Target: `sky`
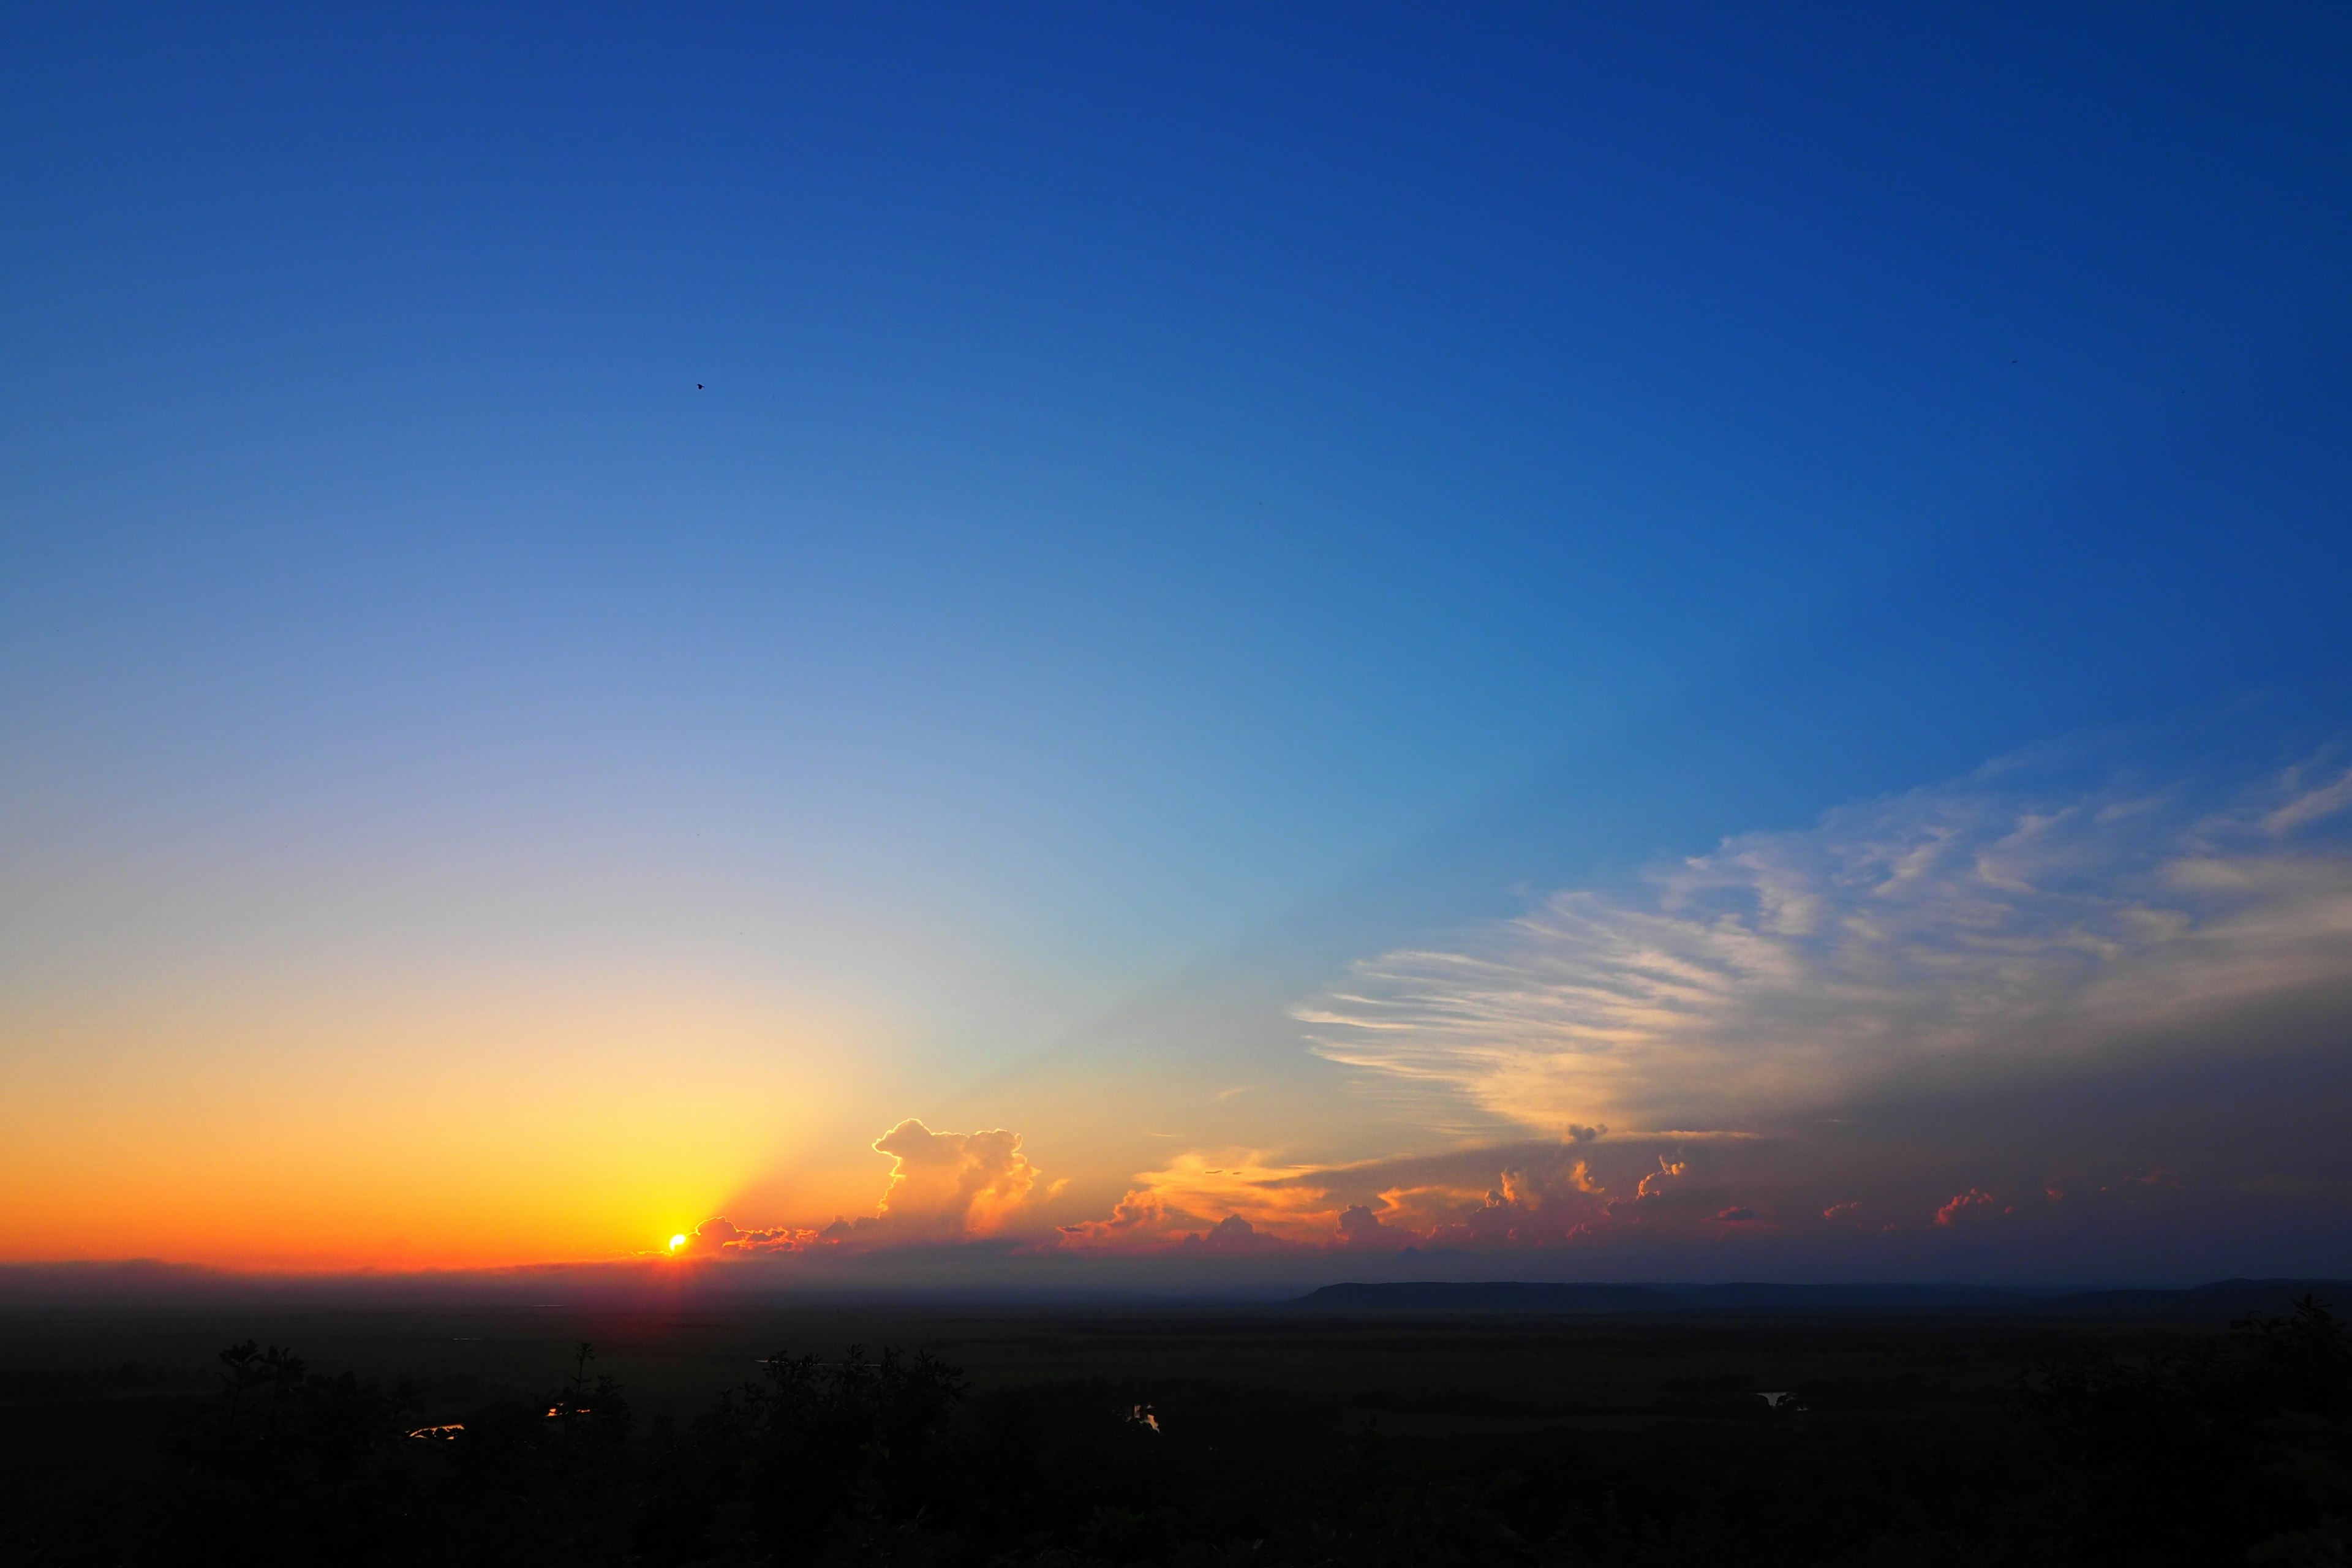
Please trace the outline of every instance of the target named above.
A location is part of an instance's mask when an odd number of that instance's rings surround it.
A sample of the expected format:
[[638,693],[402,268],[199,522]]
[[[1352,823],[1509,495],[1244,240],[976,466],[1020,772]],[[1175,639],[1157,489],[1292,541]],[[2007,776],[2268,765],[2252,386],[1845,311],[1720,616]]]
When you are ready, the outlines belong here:
[[1265,1289],[1344,1278],[1931,1279],[2125,1285],[2352,1268],[2352,664],[2344,631],[2352,563],[2352,21],[2336,8],[1033,6],[13,8],[0,35],[0,1264],[152,1259],[231,1271],[392,1274],[560,1266],[786,1289],[825,1281]]

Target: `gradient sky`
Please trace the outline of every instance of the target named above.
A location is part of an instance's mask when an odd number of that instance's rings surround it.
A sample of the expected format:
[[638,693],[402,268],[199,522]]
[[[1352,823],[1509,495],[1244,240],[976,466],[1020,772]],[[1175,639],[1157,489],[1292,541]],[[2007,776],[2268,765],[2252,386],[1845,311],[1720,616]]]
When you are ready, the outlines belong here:
[[413,1268],[633,1258],[683,1233],[697,1268],[951,1269],[964,1254],[1060,1281],[1214,1254],[1234,1279],[1426,1270],[1549,1277],[2168,1279],[2352,1269],[2352,19],[2333,6],[1727,10],[1538,7],[108,8],[13,7],[0,32],[0,1260],[157,1258],[243,1268]]

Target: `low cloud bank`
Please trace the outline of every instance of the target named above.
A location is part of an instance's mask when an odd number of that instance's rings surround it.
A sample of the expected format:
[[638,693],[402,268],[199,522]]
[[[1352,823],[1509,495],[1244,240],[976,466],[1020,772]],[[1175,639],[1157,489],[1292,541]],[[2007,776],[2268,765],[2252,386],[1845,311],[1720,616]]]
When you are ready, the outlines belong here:
[[1187,1152],[1161,1170],[1144,1173],[1108,1218],[1060,1226],[1054,1243],[1066,1250],[1133,1252],[1191,1248],[1389,1250],[1558,1245],[1589,1234],[1649,1195],[1643,1181],[1687,1167],[1625,1144],[1611,1148],[1613,1163],[1657,1160],[1658,1171],[1633,1170],[1613,1191],[1597,1176],[1582,1142],[1464,1150],[1443,1155],[1330,1166],[1274,1164],[1254,1151]]

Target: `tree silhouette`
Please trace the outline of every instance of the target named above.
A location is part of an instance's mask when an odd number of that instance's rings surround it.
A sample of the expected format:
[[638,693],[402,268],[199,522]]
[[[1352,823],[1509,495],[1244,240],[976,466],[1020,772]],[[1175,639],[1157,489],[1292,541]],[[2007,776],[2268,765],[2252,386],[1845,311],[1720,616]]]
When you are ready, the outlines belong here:
[[909,1357],[891,1347],[869,1363],[863,1346],[853,1345],[839,1363],[777,1353],[763,1363],[764,1383],[750,1386],[742,1396],[740,1420],[751,1451],[763,1542],[779,1563],[814,1562],[839,1535],[871,1536],[941,1511],[951,1489],[947,1426],[969,1389],[960,1372],[920,1352]]
[[256,1562],[293,1561],[325,1549],[341,1552],[348,1562],[374,1561],[383,1542],[387,1520],[404,1511],[407,1500],[394,1454],[416,1404],[412,1385],[401,1382],[389,1388],[347,1373],[331,1377],[315,1372],[289,1350],[247,1340],[220,1352],[222,1394],[168,1437],[167,1449],[184,1465],[181,1523]]
[[2326,1303],[2305,1295],[2284,1318],[2254,1313],[2231,1322],[2232,1347],[2202,1338],[2158,1348],[2136,1363],[2092,1353],[2052,1364],[2021,1386],[2017,1405],[2052,1441],[2057,1506],[2072,1527],[2080,1563],[2223,1562],[2257,1549],[2277,1562],[2341,1563],[2347,1515],[2352,1515],[2352,1338]]
[[[448,1408],[461,1384],[438,1385],[435,1441],[408,1437],[424,1390],[320,1373],[288,1349],[246,1341],[221,1353],[215,1394],[172,1425],[156,1466],[126,1481],[104,1506],[37,1512],[31,1491],[0,1494],[0,1558],[13,1562],[530,1564],[920,1564],[931,1568],[1094,1568],[1097,1565],[1423,1568],[1450,1563],[1741,1564],[1790,1568],[1932,1563],[2342,1563],[2352,1506],[2352,1337],[2326,1303],[2305,1298],[2285,1315],[2240,1319],[2226,1341],[2172,1339],[2132,1355],[2076,1355],[2046,1363],[2016,1385],[2010,1429],[1988,1402],[1949,1419],[1916,1405],[1882,1420],[1822,1384],[1810,1424],[1749,1419],[1747,1409],[1669,1402],[1653,1426],[1444,1431],[1412,1415],[1476,1409],[1436,1390],[1339,1397],[1194,1377],[1079,1377],[973,1394],[961,1372],[925,1353],[853,1348],[838,1361],[780,1353],[682,1425],[661,1414],[641,1430],[625,1394],[582,1343],[555,1387]],[[118,1398],[113,1370],[94,1370],[95,1404]],[[1407,1416],[1384,1434],[1367,1407]]]

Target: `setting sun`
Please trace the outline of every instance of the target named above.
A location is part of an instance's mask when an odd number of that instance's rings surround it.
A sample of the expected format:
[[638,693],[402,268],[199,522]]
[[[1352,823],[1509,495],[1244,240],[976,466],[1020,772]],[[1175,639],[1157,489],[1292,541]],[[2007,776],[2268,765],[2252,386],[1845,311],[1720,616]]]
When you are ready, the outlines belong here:
[[669,1238],[668,1247],[670,1250],[675,1251],[683,1247],[686,1244],[688,1237],[683,1234],[675,1234]]

